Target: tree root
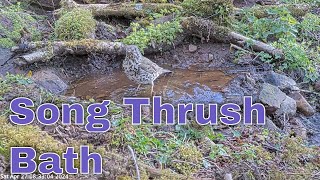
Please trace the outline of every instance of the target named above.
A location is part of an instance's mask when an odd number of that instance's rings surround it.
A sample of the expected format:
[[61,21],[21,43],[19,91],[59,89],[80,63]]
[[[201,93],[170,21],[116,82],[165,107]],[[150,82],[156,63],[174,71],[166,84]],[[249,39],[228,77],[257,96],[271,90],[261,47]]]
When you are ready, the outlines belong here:
[[72,0],[64,0],[59,4],[61,4],[61,8],[55,12],[58,13],[62,11],[75,8],[79,8],[87,10],[90,10],[93,14],[95,16],[102,17],[109,16],[126,17],[130,18],[131,17],[137,17],[144,16],[151,12],[158,13],[160,13],[161,10],[166,9],[182,9],[182,7],[169,3],[142,3],[138,4],[124,3],[102,4],[79,4],[75,2]]
[[219,26],[217,25],[213,22],[209,20],[202,19],[194,17],[187,17],[182,20],[182,25],[185,31],[189,34],[196,34],[203,38],[203,39],[208,41],[211,39],[215,40],[219,42],[230,43],[232,43],[241,47],[249,46],[250,47],[255,51],[260,52],[262,51],[280,59],[284,59],[284,55],[282,51],[270,45],[244,36],[238,33],[234,32],[233,32],[228,28],[223,26]]

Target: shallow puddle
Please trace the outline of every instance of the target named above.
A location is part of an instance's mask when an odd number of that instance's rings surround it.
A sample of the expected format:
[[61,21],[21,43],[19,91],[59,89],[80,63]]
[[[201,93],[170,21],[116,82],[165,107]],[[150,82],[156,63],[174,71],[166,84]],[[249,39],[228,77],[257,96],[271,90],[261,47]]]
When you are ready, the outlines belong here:
[[[222,94],[219,92],[228,84],[232,77],[224,74],[222,71],[198,71],[179,69],[177,69],[171,74],[164,75],[156,80],[154,90],[154,95],[162,96],[166,102],[169,102],[174,104],[179,103],[186,103],[190,102],[195,103],[206,103],[210,102],[215,103],[219,103],[223,101]],[[109,99],[122,104],[123,97],[151,97],[151,86],[147,85],[141,85],[140,89],[136,91],[138,85],[128,79],[122,70],[115,70],[113,73],[107,74],[92,75],[84,78],[74,83],[66,94],[86,99],[92,98],[98,100]]]

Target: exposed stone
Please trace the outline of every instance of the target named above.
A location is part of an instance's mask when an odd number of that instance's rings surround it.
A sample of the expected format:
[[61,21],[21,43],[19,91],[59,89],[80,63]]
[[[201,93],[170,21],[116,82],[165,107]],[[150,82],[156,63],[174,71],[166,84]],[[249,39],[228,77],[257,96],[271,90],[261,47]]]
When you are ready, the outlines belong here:
[[307,130],[299,118],[293,117],[295,118],[291,118],[290,121],[289,121],[293,131],[297,137],[301,137],[303,139],[307,139]]
[[238,58],[236,63],[240,65],[247,65],[252,64],[253,60],[253,59],[250,54],[246,54],[244,55],[239,58]]
[[270,72],[264,75],[264,80],[265,82],[273,85],[276,86],[282,90],[286,89],[295,90],[299,90],[298,86],[297,88],[297,83],[291,78],[284,75],[273,72]]
[[281,116],[285,114],[291,116],[292,116],[296,114],[297,108],[296,101],[290,97],[286,96],[285,100],[281,103],[280,107],[281,108],[277,110],[275,114],[279,116]]
[[13,54],[12,53],[10,50],[11,49],[1,48],[0,46],[0,74],[4,75],[8,72],[12,72],[14,67],[13,68],[13,64],[10,62],[9,61]]
[[104,22],[98,22],[96,30],[96,35],[97,39],[103,40],[107,40],[114,41],[117,39],[117,35],[116,28],[112,26],[107,24]]
[[193,52],[192,53],[197,51],[198,47],[194,45],[190,44],[189,47],[189,52]]
[[262,85],[262,89],[259,96],[260,101],[264,104],[270,106],[268,107],[272,107],[276,109],[280,109],[281,105],[286,98],[287,97],[285,93],[284,93],[278,88],[277,87],[267,83],[265,83]]
[[297,105],[297,109],[301,112],[306,116],[311,116],[315,114],[315,110],[307,101],[299,92],[294,92],[289,95],[289,96],[295,100]]
[[265,121],[266,119],[266,125],[265,123],[264,127],[272,131],[275,131],[280,133],[281,131],[282,133],[282,130],[276,126],[272,120],[270,118],[266,117]]
[[320,92],[320,80],[318,80],[315,84],[314,88],[315,88],[316,91]]
[[214,55],[210,53],[208,55],[208,60],[210,61],[214,60]]
[[60,94],[66,91],[68,87],[68,85],[62,80],[51,70],[42,70],[37,72],[32,76],[32,80],[33,80],[38,84],[50,92],[54,94]]

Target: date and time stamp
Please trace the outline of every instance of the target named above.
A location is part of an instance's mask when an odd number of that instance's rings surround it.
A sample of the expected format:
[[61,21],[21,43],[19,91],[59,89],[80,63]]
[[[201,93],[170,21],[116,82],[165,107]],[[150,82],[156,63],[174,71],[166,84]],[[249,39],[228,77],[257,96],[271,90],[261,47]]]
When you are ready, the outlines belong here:
[[4,174],[0,174],[0,179],[7,180],[40,180],[56,180],[54,179],[61,180],[67,180],[69,177],[69,175],[65,174],[30,174],[16,175]]

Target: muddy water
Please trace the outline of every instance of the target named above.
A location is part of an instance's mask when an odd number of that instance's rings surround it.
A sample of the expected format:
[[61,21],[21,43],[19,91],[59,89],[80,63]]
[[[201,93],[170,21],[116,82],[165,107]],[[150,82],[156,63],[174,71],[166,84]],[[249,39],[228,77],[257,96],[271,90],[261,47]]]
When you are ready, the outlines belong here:
[[[190,102],[197,103],[206,103],[210,102],[215,103],[223,103],[223,97],[220,91],[228,84],[232,77],[226,75],[221,71],[198,71],[179,69],[175,69],[172,74],[163,75],[155,81],[154,95],[162,96],[166,102],[169,102],[174,104],[179,103],[186,103]],[[86,99],[92,98],[98,100],[109,99],[122,104],[123,97],[151,97],[151,86],[147,85],[141,85],[140,89],[137,92],[137,87],[138,85],[128,79],[124,73],[119,69],[109,74],[101,74],[88,76],[74,83],[66,94]]]

